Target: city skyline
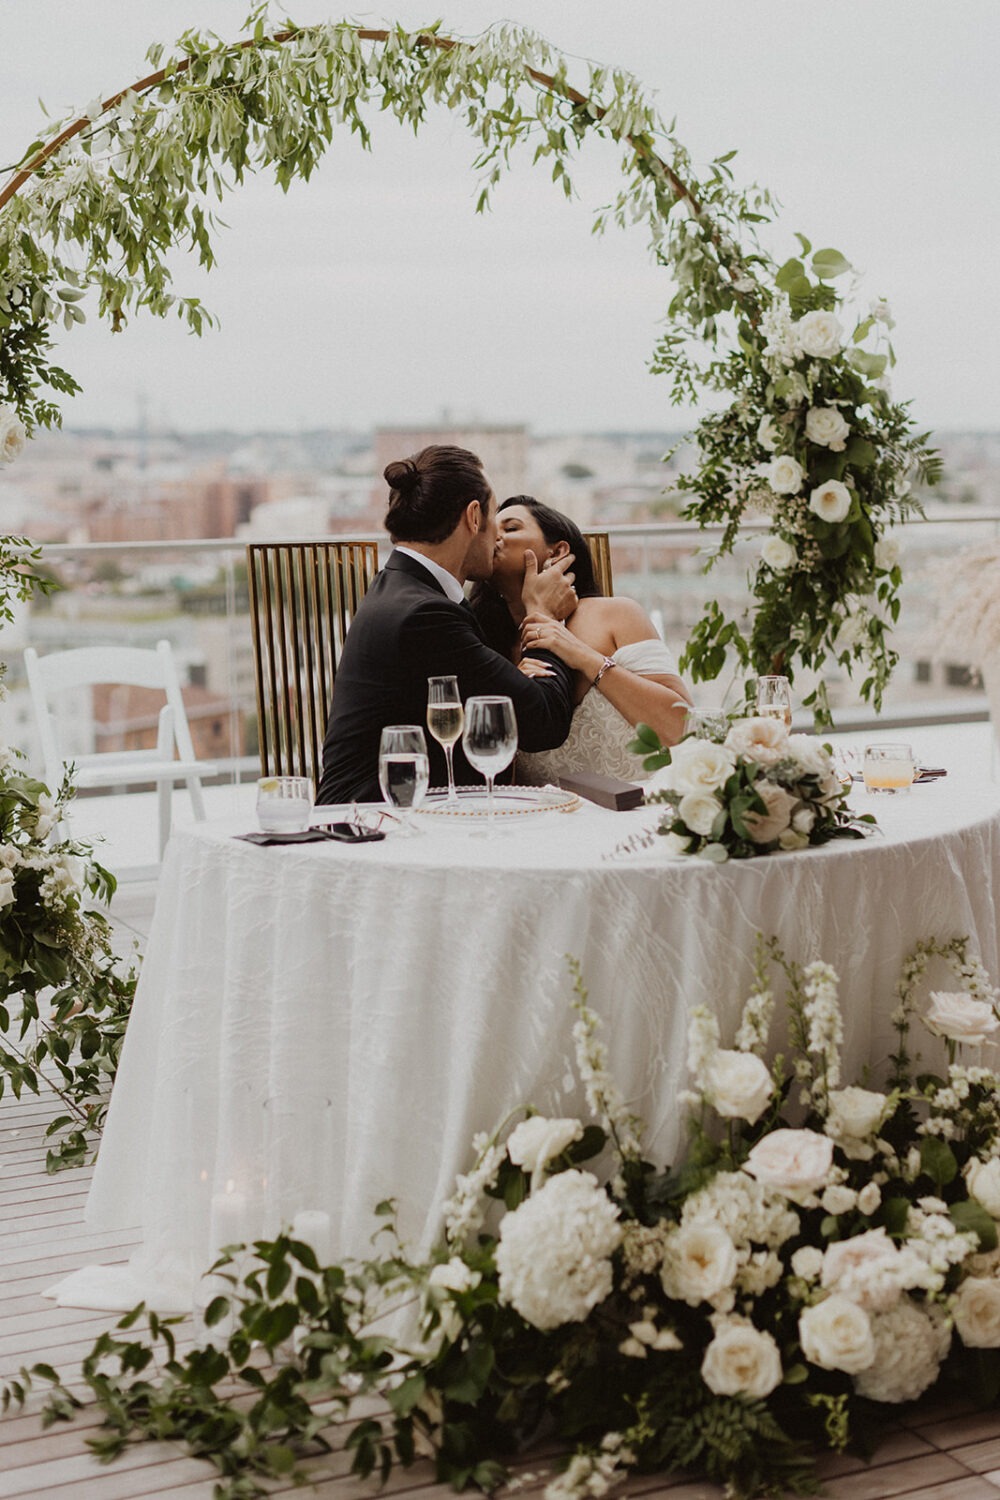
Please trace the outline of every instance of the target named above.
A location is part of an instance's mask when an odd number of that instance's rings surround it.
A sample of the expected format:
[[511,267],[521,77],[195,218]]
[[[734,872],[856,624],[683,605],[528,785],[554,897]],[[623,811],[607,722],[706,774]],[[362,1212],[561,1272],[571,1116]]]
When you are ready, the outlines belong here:
[[[440,420],[523,422],[536,431],[682,431],[693,415],[668,403],[666,382],[645,372],[671,290],[667,273],[649,263],[642,233],[590,235],[592,212],[617,186],[617,153],[606,145],[583,155],[577,175],[579,201],[567,205],[542,171],[521,168],[502,181],[490,216],[474,215],[473,143],[440,111],[416,143],[395,126],[378,130],[370,159],[339,136],[313,182],[283,197],[269,182],[255,181],[223,203],[218,271],[208,276],[179,261],[176,289],[202,296],[224,323],[198,343],[176,326],[140,318],[117,339],[95,321],[62,341],[60,356],[86,389],[63,409],[72,427],[134,427],[142,396],[154,429],[251,431],[356,428]],[[763,181],[786,205],[767,239],[775,254],[791,253],[796,228],[843,250],[865,272],[862,297],[889,296],[898,320],[896,389],[922,425],[945,431],[994,428],[1000,375],[998,314],[978,265],[1000,227],[996,190],[980,188],[984,148],[999,119],[988,59],[1000,23],[994,8],[972,0],[957,15],[931,0],[887,0],[875,11],[860,0],[831,9],[789,0],[767,0],[749,16],[721,0],[661,5],[635,0],[624,22],[595,5],[538,0],[507,6],[504,17],[531,24],[569,54],[631,67],[699,162],[736,147],[738,181]],[[242,0],[218,0],[207,17],[193,0],[134,0],[125,13],[110,15],[94,1],[8,2],[0,123],[4,159],[13,160],[44,125],[38,95],[56,117],[141,75],[145,46],[201,24],[235,37],[246,8]],[[473,35],[498,14],[482,0],[467,0],[443,25],[454,35]],[[386,15],[408,25],[428,24],[426,8],[402,0],[390,10],[355,15],[369,25]],[[292,12],[303,24],[337,14],[322,0],[306,0]]]

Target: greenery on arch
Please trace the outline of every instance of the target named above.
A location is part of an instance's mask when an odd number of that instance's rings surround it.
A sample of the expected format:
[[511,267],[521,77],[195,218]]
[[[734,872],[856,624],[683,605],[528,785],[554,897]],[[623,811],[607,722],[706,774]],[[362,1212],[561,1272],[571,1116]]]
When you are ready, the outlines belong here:
[[[568,195],[577,153],[590,136],[611,141],[620,151],[620,182],[594,226],[640,224],[672,284],[651,368],[669,378],[671,399],[685,402],[711,392],[727,403],[698,425],[699,462],[683,480],[689,518],[727,527],[717,555],[731,551],[744,518],[770,514],[772,532],[751,568],[752,618],[731,620],[713,600],[686,648],[684,664],[696,680],[718,676],[729,650],[751,671],[818,669],[830,658],[864,673],[863,694],[877,706],[896,657],[886,637],[898,611],[899,570],[884,532],[914,509],[910,481],[935,478],[935,457],[887,388],[891,316],[882,302],[847,329],[838,316],[855,292],[840,293],[851,268],[838,251],[810,249],[778,268],[757,242],[756,227],[773,213],[767,192],[736,187],[728,153],[697,174],[685,148],[659,118],[631,75],[592,64],[583,90],[570,85],[566,60],[524,28],[502,23],[468,44],[428,30],[366,29],[346,21],[269,31],[264,7],[249,16],[242,41],[229,43],[209,32],[187,31],[165,63],[160,46],[149,51],[152,74],[105,100],[98,99],[47,143],[31,143],[0,197],[0,452],[16,449],[22,432],[59,421],[58,401],[79,387],[52,358],[51,329],[83,321],[88,298],[116,332],[139,310],[178,316],[197,334],[214,321],[199,299],[176,292],[167,259],[180,246],[211,268],[218,229],[214,206],[250,172],[269,170],[282,188],[310,176],[338,129],[348,129],[368,147],[372,114],[385,112],[418,131],[433,103],[463,117],[476,145],[480,211],[515,158],[544,164]],[[820,720],[828,716],[822,686],[812,697]]]

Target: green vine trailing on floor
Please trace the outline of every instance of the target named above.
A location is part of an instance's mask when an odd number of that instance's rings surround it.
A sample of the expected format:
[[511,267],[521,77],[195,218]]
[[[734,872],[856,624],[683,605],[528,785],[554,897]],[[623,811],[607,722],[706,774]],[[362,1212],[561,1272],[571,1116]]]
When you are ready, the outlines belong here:
[[[686,648],[684,663],[696,680],[718,676],[729,652],[752,671],[818,669],[830,658],[864,673],[861,693],[877,706],[896,658],[886,639],[898,612],[899,571],[888,529],[915,509],[910,483],[935,479],[938,461],[888,388],[891,316],[883,299],[845,326],[840,320],[856,289],[841,297],[835,286],[851,269],[840,252],[809,246],[779,267],[760,249],[755,230],[773,211],[766,191],[735,187],[729,151],[698,174],[686,150],[627,73],[593,64],[582,90],[570,85],[567,62],[536,34],[505,22],[468,44],[428,30],[366,29],[345,21],[302,27],[287,19],[271,35],[265,5],[250,14],[242,41],[230,45],[211,33],[188,31],[164,64],[162,47],[150,48],[151,75],[89,107],[48,141],[29,144],[0,195],[0,456],[10,458],[32,428],[60,420],[55,397],[74,394],[78,383],[51,359],[51,328],[83,322],[88,294],[97,293],[97,311],[117,333],[137,310],[179,315],[196,334],[214,321],[199,299],[175,294],[168,259],[180,245],[214,265],[215,204],[248,173],[269,168],[281,189],[310,176],[339,128],[370,146],[369,115],[385,111],[417,131],[434,103],[463,118],[475,142],[481,212],[506,171],[525,153],[570,196],[575,155],[590,138],[608,140],[620,150],[620,186],[594,227],[641,225],[674,287],[651,368],[669,376],[673,401],[696,400],[705,390],[723,392],[731,404],[698,425],[699,464],[681,483],[691,498],[686,514],[702,525],[721,521],[727,529],[717,555],[731,551],[743,518],[768,513],[774,528],[751,572],[752,617],[729,620],[712,600]],[[810,697],[819,721],[829,719],[822,683]],[[0,590],[11,575],[0,559]]]
[[[108,1461],[141,1439],[180,1440],[219,1471],[219,1496],[247,1500],[325,1449],[328,1423],[346,1419],[354,1473],[381,1476],[429,1452],[441,1481],[496,1490],[539,1432],[573,1454],[548,1480],[545,1500],[601,1495],[629,1473],[690,1469],[742,1497],[816,1492],[815,1453],[827,1449],[871,1452],[891,1410],[949,1378],[990,1406],[1000,1394],[1000,1077],[979,1062],[981,1045],[999,1034],[998,994],[964,939],[922,942],[904,964],[891,1015],[899,1040],[882,1089],[844,1083],[838,977],[825,962],[793,963],[774,940],[760,940],[750,994],[728,1046],[707,1008],[689,1014],[690,1121],[685,1153],[671,1170],[645,1160],[639,1123],[626,1111],[575,965],[575,1059],[591,1122],[517,1112],[498,1133],[473,1141],[474,1161],[443,1210],[444,1236],[427,1262],[413,1261],[395,1236],[393,1204],[379,1204],[388,1248],[366,1261],[320,1267],[310,1246],[287,1236],[225,1251],[210,1275],[204,1346],[179,1354],[172,1321],[136,1309],[95,1342],[82,1374],[105,1422],[91,1449]],[[46,1421],[71,1418],[82,1403],[49,1365],[37,1365],[7,1383],[2,1403],[22,1403],[33,1385],[52,1387]],[[917,1070],[912,1025],[917,1014],[948,1060],[941,1073]],[[778,986],[784,986],[787,1051],[767,1064]],[[950,967],[960,990],[935,992],[917,1009],[933,965]],[[410,1335],[388,1336],[408,1308]]]
[[113,954],[109,922],[93,903],[110,901],[116,882],[93,858],[91,847],[70,839],[53,840],[62,808],[73,792],[68,780],[54,799],[43,784],[25,774],[19,753],[0,744],[0,1092],[53,1094],[60,1109],[49,1125],[48,1170],[78,1165],[93,1155],[104,1119],[134,993],[136,973]]

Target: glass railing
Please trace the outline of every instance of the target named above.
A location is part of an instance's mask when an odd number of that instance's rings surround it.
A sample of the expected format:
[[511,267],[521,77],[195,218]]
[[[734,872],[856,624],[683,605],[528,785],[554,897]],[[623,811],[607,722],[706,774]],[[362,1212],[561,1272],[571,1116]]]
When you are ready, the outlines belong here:
[[[37,730],[24,675],[23,650],[30,644],[42,653],[81,645],[124,644],[151,646],[164,637],[171,642],[181,675],[196,754],[217,764],[227,780],[249,779],[257,775],[257,710],[243,543],[230,540],[45,546],[42,564],[60,586],[49,595],[19,608],[14,623],[0,631],[0,660],[7,662],[8,699],[4,705],[5,738],[25,751],[40,770]],[[959,722],[987,718],[986,701],[977,679],[960,659],[935,660],[935,598],[928,575],[929,566],[969,545],[1000,536],[1000,514],[977,512],[911,522],[899,530],[904,578],[901,615],[892,640],[901,658],[884,710],[896,725]],[[717,598],[728,614],[748,608],[747,576],[766,526],[746,528],[734,554],[706,573],[703,565],[721,533],[681,522],[610,526],[616,593],[632,595],[651,613],[666,642],[679,650],[708,599]],[[82,692],[71,710],[67,748],[75,755],[126,743],[132,748],[155,742],[155,711],[133,695],[96,701]],[[853,728],[875,721],[851,682],[835,668],[827,681],[838,727]],[[695,687],[695,698],[710,706],[721,702],[731,678]]]

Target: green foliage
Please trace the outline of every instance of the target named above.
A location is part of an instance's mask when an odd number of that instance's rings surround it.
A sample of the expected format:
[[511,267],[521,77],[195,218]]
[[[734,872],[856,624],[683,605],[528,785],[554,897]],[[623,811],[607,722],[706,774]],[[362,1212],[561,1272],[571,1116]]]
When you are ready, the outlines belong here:
[[55,1093],[62,1109],[47,1126],[49,1171],[81,1164],[92,1157],[106,1113],[136,984],[135,972],[122,965],[113,952],[109,923],[93,902],[109,900],[116,886],[113,877],[93,860],[91,848],[71,840],[50,841],[71,787],[67,780],[54,800],[44,785],[20,771],[18,753],[0,745],[0,1093]]

